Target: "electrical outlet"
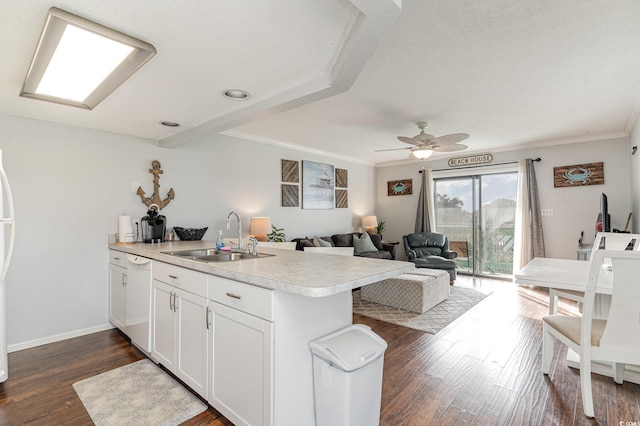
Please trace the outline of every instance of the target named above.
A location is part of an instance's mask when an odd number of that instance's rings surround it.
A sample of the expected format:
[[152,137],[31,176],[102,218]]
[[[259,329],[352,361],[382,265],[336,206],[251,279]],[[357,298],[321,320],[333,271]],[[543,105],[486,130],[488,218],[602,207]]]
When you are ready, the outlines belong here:
[[132,182],[131,185],[131,191],[132,193],[136,193],[138,188],[140,187],[140,182]]
[[541,215],[544,216],[553,216],[553,209],[542,209],[541,211]]

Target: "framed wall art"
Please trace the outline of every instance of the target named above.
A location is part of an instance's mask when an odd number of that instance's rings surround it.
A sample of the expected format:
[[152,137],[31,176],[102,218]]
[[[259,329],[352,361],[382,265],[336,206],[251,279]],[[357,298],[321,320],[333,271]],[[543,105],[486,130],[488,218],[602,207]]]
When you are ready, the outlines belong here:
[[334,176],[334,166],[332,165],[302,160],[302,209],[333,209],[335,196],[334,190],[335,186]]
[[387,182],[387,195],[389,196],[404,195],[408,195],[412,194],[412,179],[405,179],[403,180],[396,180]]
[[604,177],[603,162],[599,162],[597,163],[591,163],[558,167],[554,167],[554,187],[579,187],[587,185],[595,185],[604,184]]
[[295,185],[281,184],[281,207],[299,207],[299,186]]

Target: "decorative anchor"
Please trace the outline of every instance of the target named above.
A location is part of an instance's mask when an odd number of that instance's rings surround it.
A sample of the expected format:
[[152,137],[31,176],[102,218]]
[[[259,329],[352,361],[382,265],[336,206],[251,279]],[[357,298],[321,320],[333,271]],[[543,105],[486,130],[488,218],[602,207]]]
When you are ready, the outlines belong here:
[[161,169],[161,164],[158,160],[154,160],[151,164],[153,168],[148,171],[153,174],[154,192],[151,197],[145,197],[145,193],[141,186],[137,189],[137,195],[141,197],[142,203],[149,207],[153,204],[157,204],[160,210],[168,205],[170,201],[174,199],[175,193],[173,189],[171,188],[168,193],[168,197],[163,200],[160,199],[159,190],[160,186],[159,181],[159,175],[164,173]]

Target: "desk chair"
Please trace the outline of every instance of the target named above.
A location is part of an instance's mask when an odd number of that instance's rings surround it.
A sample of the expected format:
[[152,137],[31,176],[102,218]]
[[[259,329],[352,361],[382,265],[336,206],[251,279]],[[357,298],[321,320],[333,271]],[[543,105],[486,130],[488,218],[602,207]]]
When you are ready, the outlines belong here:
[[295,250],[296,246],[296,242],[265,242],[259,241],[257,245],[258,248],[273,248],[285,250]]
[[350,256],[354,256],[354,247],[303,247],[303,251],[307,252],[334,255]]
[[[636,251],[640,250],[640,234],[599,232],[596,236],[591,252],[590,259],[592,259],[596,252],[603,249],[608,250],[629,250]],[[568,290],[550,289],[550,295],[549,314],[553,315],[557,313],[558,297],[574,301],[583,304],[584,292]]]
[[[591,361],[599,361],[612,363],[614,381],[619,384],[623,384],[625,364],[640,364],[640,304],[640,285],[638,285],[637,272],[640,268],[640,252],[619,250],[597,250],[592,257],[586,289],[583,300],[584,306],[582,317],[575,316],[551,315],[543,317],[543,347],[542,370],[546,376],[550,373],[554,351],[555,338],[580,355],[580,380],[584,412],[587,417],[594,417],[594,410],[591,381]],[[613,291],[608,319],[593,319],[597,282],[600,274],[607,265],[610,258],[613,277]]]

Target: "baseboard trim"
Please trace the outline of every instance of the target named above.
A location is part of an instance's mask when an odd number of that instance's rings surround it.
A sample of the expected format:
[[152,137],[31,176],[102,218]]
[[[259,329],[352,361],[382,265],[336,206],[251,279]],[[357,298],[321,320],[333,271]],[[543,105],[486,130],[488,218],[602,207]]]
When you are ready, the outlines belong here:
[[14,352],[47,344],[61,341],[102,331],[114,328],[114,327],[111,323],[108,323],[97,326],[55,335],[29,341],[16,344],[8,345],[7,350],[8,353]]

